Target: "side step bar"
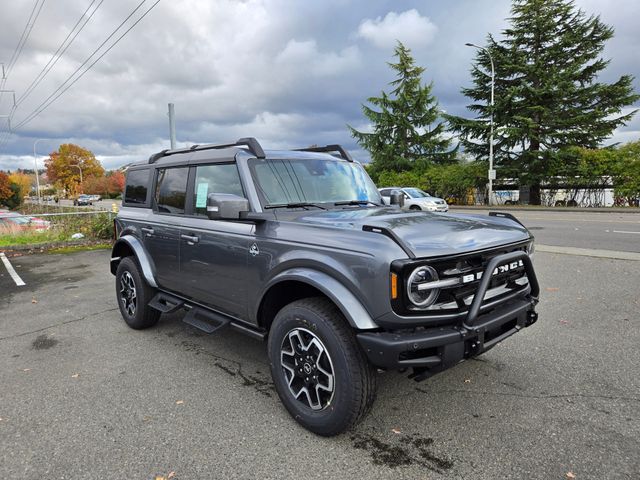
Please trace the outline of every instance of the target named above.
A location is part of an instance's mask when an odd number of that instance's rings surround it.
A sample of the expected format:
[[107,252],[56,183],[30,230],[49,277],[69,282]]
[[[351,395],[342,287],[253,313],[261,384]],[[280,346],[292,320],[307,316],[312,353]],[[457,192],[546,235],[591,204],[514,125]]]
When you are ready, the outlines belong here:
[[190,309],[182,321],[208,334],[211,334],[227,326],[229,326],[242,333],[264,342],[268,332],[255,326],[245,322],[210,310],[204,306],[198,305],[170,293],[159,291],[147,305],[163,313],[172,313],[181,308]]
[[153,308],[163,313],[172,313],[184,306],[184,301],[172,296],[170,296],[162,292],[158,292],[149,303],[148,305]]
[[194,306],[187,314],[182,321],[208,334],[211,334],[227,326],[231,323],[229,319],[218,314],[195,307]]

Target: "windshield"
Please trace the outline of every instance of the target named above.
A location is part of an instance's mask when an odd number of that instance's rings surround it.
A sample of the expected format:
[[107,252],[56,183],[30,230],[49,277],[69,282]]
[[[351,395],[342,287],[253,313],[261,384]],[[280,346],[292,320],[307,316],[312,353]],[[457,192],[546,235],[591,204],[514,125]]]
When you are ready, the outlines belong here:
[[423,191],[417,188],[407,188],[403,190],[412,198],[423,198],[430,197],[432,196],[428,193]]
[[295,203],[331,203],[351,201],[371,202],[377,204],[381,203],[379,193],[364,169],[360,164],[337,159],[333,160],[323,158],[287,159],[253,159],[249,161],[249,166],[260,197],[263,205],[277,205]]

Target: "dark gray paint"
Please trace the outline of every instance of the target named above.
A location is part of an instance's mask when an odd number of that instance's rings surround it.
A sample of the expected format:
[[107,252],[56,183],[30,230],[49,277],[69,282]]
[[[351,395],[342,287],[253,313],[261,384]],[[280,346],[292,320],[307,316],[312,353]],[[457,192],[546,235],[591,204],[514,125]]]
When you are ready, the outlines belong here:
[[[530,239],[528,231],[511,220],[496,218],[432,214],[424,212],[408,213],[389,206],[376,208],[351,207],[327,210],[269,210],[265,214],[269,220],[254,223],[250,222],[211,220],[200,217],[159,214],[149,209],[123,207],[118,217],[121,227],[139,236],[141,226],[151,226],[163,236],[157,239],[144,239],[145,246],[157,265],[156,279],[159,287],[175,292],[254,325],[258,323],[257,315],[260,303],[268,289],[283,280],[297,280],[314,286],[328,295],[340,308],[355,329],[377,329],[375,318],[394,318],[389,296],[390,265],[395,260],[408,258],[407,253],[392,239],[382,234],[362,231],[364,225],[390,229],[407,245],[414,257],[425,258],[470,252]],[[192,165],[236,160],[243,187],[253,212],[262,212],[247,165],[247,159],[252,158],[244,148],[193,152],[161,159],[153,166]],[[334,160],[329,154],[302,152],[267,152],[268,158],[281,158],[313,155]],[[198,238],[197,244],[180,238],[181,234]],[[249,253],[254,242],[259,253],[253,255]]]

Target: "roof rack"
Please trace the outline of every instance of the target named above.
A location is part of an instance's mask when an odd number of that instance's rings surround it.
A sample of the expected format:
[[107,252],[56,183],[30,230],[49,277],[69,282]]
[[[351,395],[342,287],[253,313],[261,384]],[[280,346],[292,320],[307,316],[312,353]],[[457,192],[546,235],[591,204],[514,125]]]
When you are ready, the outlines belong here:
[[258,158],[265,158],[265,154],[259,142],[254,137],[245,137],[247,138],[242,138],[233,143],[217,144],[193,145],[194,146],[178,149],[166,149],[150,156],[148,163],[150,164],[155,163],[158,159],[175,154],[212,149],[220,149],[244,146],[248,147],[249,151]]
[[330,144],[332,145],[327,145],[323,147],[312,147],[296,149],[293,151],[301,151],[320,152],[329,153],[334,152],[338,152],[341,158],[350,162],[353,162],[353,158],[351,156],[341,145],[335,144]]

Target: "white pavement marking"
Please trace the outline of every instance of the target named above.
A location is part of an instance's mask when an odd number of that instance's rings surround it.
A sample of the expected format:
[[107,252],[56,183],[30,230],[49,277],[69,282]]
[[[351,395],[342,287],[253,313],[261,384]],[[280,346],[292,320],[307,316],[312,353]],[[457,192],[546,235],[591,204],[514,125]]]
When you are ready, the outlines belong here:
[[571,247],[565,247],[546,245],[536,244],[535,249],[537,251],[542,252],[582,256],[613,259],[625,260],[640,261],[640,253],[632,252],[616,251],[597,249],[591,249]]
[[4,264],[8,272],[18,287],[19,286],[25,286],[25,283],[16,272],[6,256],[5,256],[4,252],[0,252],[0,258]]
[[621,231],[613,230],[613,233],[633,234],[640,234],[640,231]]

